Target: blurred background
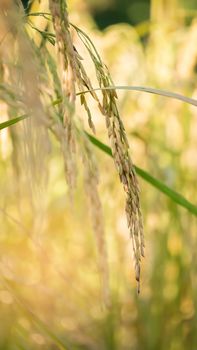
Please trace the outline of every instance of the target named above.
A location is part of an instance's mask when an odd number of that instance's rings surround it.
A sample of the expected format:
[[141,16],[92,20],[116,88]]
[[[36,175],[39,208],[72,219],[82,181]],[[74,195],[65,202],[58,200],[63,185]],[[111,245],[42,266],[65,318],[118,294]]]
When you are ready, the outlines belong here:
[[[62,159],[56,141],[51,137],[52,146],[48,163],[48,180],[46,188],[38,202],[37,221],[29,198],[28,183],[24,181],[18,185],[13,168],[13,150],[7,130],[0,134],[0,189],[1,193],[0,206],[1,227],[0,232],[0,268],[1,272],[0,287],[0,349],[33,349],[150,350],[197,350],[197,253],[197,218],[139,178],[146,244],[145,256],[143,260],[141,294],[137,296],[132,263],[132,249],[124,211],[124,195],[112,160],[99,150],[94,149],[100,175],[99,191],[103,207],[110,276],[110,289],[111,307],[105,307],[102,297],[97,261],[97,251],[83,187],[80,166],[77,186],[73,202],[69,200]],[[97,0],[69,0],[68,5],[71,21],[85,31],[91,38],[110,70],[115,85],[134,85],[149,86],[181,93],[197,99],[196,77],[197,73],[197,4],[195,0]],[[175,100],[143,93],[120,91],[118,102],[121,115],[125,124],[131,148],[133,162],[159,179],[197,205],[196,175],[197,171],[197,109]],[[108,144],[104,119],[91,101],[98,138]],[[94,71],[82,46],[75,37],[77,50],[87,62],[87,70],[93,84],[97,86]],[[48,1],[31,1],[31,12],[48,11]],[[35,25],[42,29],[44,19],[36,16]],[[1,105],[1,118],[6,120],[6,109]],[[81,115],[86,126],[86,115]],[[27,2],[23,1],[26,8]]]

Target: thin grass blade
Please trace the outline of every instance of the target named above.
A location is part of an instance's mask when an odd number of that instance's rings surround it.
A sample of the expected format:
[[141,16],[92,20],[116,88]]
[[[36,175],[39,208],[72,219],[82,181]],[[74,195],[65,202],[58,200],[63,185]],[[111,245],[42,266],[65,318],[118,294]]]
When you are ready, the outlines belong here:
[[13,125],[27,118],[29,116],[27,115],[21,115],[21,116],[14,118],[4,122],[0,123],[0,130],[1,130],[8,127]]
[[97,88],[90,90],[86,90],[82,92],[80,92],[76,95],[80,95],[86,93],[95,91],[108,90],[125,90],[134,91],[145,92],[158,95],[175,99],[187,103],[191,105],[197,106],[197,100],[180,94],[168,91],[149,87],[137,86],[109,86],[107,87]]

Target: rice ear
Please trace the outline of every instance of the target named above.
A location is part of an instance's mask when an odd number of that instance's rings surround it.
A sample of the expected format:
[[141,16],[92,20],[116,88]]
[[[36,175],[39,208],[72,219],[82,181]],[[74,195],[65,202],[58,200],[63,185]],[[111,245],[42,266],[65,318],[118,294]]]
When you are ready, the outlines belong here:
[[126,196],[126,206],[125,208],[128,226],[132,240],[133,248],[133,257],[135,269],[135,276],[138,283],[138,293],[140,290],[140,269],[141,257],[144,256],[144,242],[143,223],[140,205],[139,194],[139,187],[134,167],[129,152],[129,146],[124,125],[116,104],[117,95],[115,90],[103,89],[114,85],[107,67],[102,61],[94,45],[86,34],[81,30],[75,26],[74,26],[80,38],[84,44],[91,58],[94,65],[98,82],[101,89],[103,99],[102,102],[98,101],[99,108],[105,117],[108,135],[111,145],[112,153],[115,165]]

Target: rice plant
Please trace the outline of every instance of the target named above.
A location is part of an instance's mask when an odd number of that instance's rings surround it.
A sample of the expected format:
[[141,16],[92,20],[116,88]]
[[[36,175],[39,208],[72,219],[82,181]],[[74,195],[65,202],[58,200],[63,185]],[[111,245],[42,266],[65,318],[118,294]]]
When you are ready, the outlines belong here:
[[[119,112],[120,99],[127,105],[128,94],[118,99],[118,90],[152,94],[155,104],[171,99],[175,111],[183,102],[183,108],[196,108],[197,99],[169,90],[167,79],[162,87],[157,88],[157,74],[149,81],[156,87],[149,87],[133,84],[114,84],[108,69],[90,36],[69,18],[66,0],[50,0],[32,4],[26,13],[20,1],[1,2],[0,41],[0,59],[1,75],[0,90],[1,108],[7,119],[0,124],[6,146],[2,151],[2,171],[9,184],[3,184],[1,209],[5,231],[13,224],[17,232],[14,245],[18,245],[23,260],[18,270],[13,265],[14,261],[12,247],[8,248],[9,253],[4,253],[1,260],[2,276],[1,281],[2,289],[0,297],[5,305],[15,304],[5,324],[9,330],[2,330],[2,348],[34,348],[38,346],[45,348],[133,349],[138,348],[154,349],[161,344],[159,333],[149,341],[148,328],[144,328],[145,335],[141,337],[140,323],[148,314],[145,307],[141,316],[142,304],[158,302],[161,294],[155,293],[154,300],[149,294],[150,286],[159,291],[159,272],[167,276],[164,286],[164,297],[176,295],[176,289],[168,281],[168,271],[176,271],[177,245],[163,237],[163,246],[172,249],[172,260],[166,270],[159,269],[153,280],[145,280],[143,286],[145,298],[137,300],[135,295],[128,301],[126,296],[120,310],[118,302],[121,298],[123,285],[134,284],[117,264],[112,270],[113,255],[111,251],[116,241],[120,243],[119,252],[121,260],[122,241],[114,237],[114,243],[109,245],[106,230],[110,230],[108,221],[112,215],[99,195],[99,179],[102,175],[102,168],[96,157],[94,145],[112,158],[123,189],[124,199],[117,194],[117,198],[125,209],[127,224],[131,239],[133,262],[138,295],[140,291],[141,267],[145,244],[142,215],[145,211],[145,228],[148,208],[142,210],[140,202],[146,201],[146,192],[139,190],[138,176],[154,187],[157,194],[161,192],[169,198],[169,212],[179,210],[177,206],[183,206],[186,213],[195,219],[197,206],[154,176],[154,169],[149,173],[133,163],[129,146],[130,136],[124,121],[124,108]],[[95,238],[97,269],[87,272],[86,262],[93,265],[94,253],[90,252],[94,244],[84,251],[79,247],[91,242],[86,214],[82,205],[85,199],[88,206]],[[55,180],[59,175],[60,161],[64,169],[65,181],[64,198],[68,199],[66,212],[70,220],[66,221],[56,194]],[[154,35],[167,35],[170,27],[162,27],[160,22],[161,31],[152,31],[146,55],[147,67],[157,54],[159,40]],[[105,129],[107,146],[95,136],[98,128],[95,116],[99,114]],[[160,248],[155,248],[155,256],[148,247],[148,256],[143,261],[146,276],[146,265],[150,263],[157,268],[157,254]],[[124,326],[124,322],[134,310],[139,314],[133,318],[132,344],[128,328]],[[65,243],[73,229],[74,224],[73,247],[65,260],[70,243]],[[53,205],[50,198],[55,196],[60,209],[53,218]],[[157,116],[152,126],[153,137],[161,126]],[[71,218],[81,202],[83,217]],[[164,210],[160,215],[162,227],[168,227]],[[87,231],[87,238],[79,236],[81,222]],[[134,141],[146,138],[137,131],[132,133]],[[191,229],[195,238],[196,221],[191,222]],[[153,1],[152,16],[156,16],[156,5]],[[54,245],[52,235],[46,235],[47,229],[56,236]],[[123,280],[117,285],[113,273]],[[150,323],[154,330],[154,310]],[[180,225],[177,213],[175,227]],[[149,246],[151,236],[147,235],[146,241]],[[177,337],[174,348],[181,344]],[[80,260],[83,267],[83,272],[80,276]],[[176,68],[182,72],[181,61]],[[135,143],[132,148],[133,158],[135,154]],[[128,260],[125,271],[131,268]],[[12,317],[17,321],[12,327]],[[143,343],[147,337],[149,346]],[[136,103],[140,105],[140,100],[136,97]],[[77,189],[84,188],[83,194]],[[7,167],[11,159],[12,167]],[[98,284],[94,274],[100,279]],[[124,333],[124,341],[119,340]],[[88,300],[91,306],[88,310]],[[50,168],[53,160],[54,166]]]

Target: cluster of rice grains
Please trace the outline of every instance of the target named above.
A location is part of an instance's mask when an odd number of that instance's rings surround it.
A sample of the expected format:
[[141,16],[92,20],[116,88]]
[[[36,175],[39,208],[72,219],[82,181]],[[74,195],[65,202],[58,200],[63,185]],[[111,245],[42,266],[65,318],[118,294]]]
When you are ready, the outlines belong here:
[[[74,29],[85,46],[95,67],[96,75],[102,94],[102,100],[101,102],[94,90],[83,66],[81,57],[74,46],[70,32],[67,9],[65,0],[49,0],[49,6],[51,13],[55,34],[58,57],[58,65],[42,41],[42,55],[31,40],[26,47],[31,43],[36,55],[36,61],[40,60],[41,72],[45,70],[46,74],[41,74],[41,79],[38,83],[39,91],[48,90],[46,79],[48,73],[52,76],[53,84],[53,94],[49,93],[48,96],[52,102],[55,96],[61,100],[52,108],[42,107],[42,103],[38,97],[39,114],[36,106],[32,110],[32,105],[31,96],[35,97],[36,94],[25,96],[26,102],[25,114],[28,108],[30,115],[37,114],[41,118],[40,122],[46,129],[50,129],[54,133],[61,145],[64,159],[66,177],[71,193],[75,183],[75,179],[77,171],[76,166],[76,154],[79,153],[82,158],[84,166],[84,176],[85,188],[89,199],[92,222],[96,237],[99,258],[98,258],[102,281],[104,298],[107,304],[109,300],[108,271],[107,256],[105,244],[104,226],[103,222],[101,205],[97,188],[98,180],[98,175],[96,163],[93,156],[90,143],[86,135],[83,130],[82,122],[77,116],[75,112],[75,104],[76,96],[79,95],[83,106],[87,113],[89,125],[94,133],[95,129],[92,119],[90,110],[86,98],[86,93],[89,92],[95,100],[98,105],[100,110],[105,117],[108,134],[110,140],[113,158],[122,184],[126,195],[126,210],[127,220],[133,246],[133,254],[135,269],[135,275],[138,282],[138,293],[140,290],[140,264],[141,256],[144,256],[144,243],[142,217],[140,209],[138,184],[134,168],[129,153],[129,147],[124,127],[117,108],[116,101],[117,96],[107,68],[103,63],[94,45],[86,34],[80,29],[72,24]],[[76,94],[76,85],[80,92]],[[26,87],[24,75],[23,84]],[[32,51],[28,47],[28,52]]]
[[[74,102],[75,96],[73,83],[77,83],[80,91],[81,103],[87,111],[89,124],[92,130],[95,131],[90,112],[85,98],[84,89],[89,91],[97,102],[101,111],[105,117],[108,134],[111,143],[112,153],[117,170],[126,195],[126,212],[128,225],[132,239],[135,270],[135,275],[138,282],[138,293],[140,290],[140,264],[141,256],[144,256],[144,242],[142,218],[139,200],[139,191],[138,184],[133,164],[129,154],[129,147],[123,123],[121,119],[117,108],[116,101],[117,96],[114,89],[109,89],[113,84],[107,68],[103,63],[94,45],[86,34],[80,29],[73,25],[79,36],[89,53],[95,68],[99,85],[102,90],[103,99],[101,103],[93,89],[91,83],[82,64],[81,59],[76,49],[72,44],[72,40],[69,31],[69,26],[66,8],[64,1],[58,0],[50,0],[50,8],[53,19],[59,53],[62,57],[65,71],[67,71],[67,78],[69,75],[69,80],[67,80],[66,93]],[[88,191],[94,213],[93,218],[96,215],[94,227],[97,231],[97,222],[98,212],[97,207],[99,200],[98,196],[95,192],[94,172],[86,174],[88,186]],[[103,246],[103,239],[101,237],[100,246]],[[89,165],[84,167],[88,169]]]
[[[71,166],[69,166],[77,145],[81,155],[84,166],[84,182],[85,188],[89,201],[93,227],[96,237],[98,252],[98,259],[99,269],[101,273],[103,298],[106,304],[110,304],[109,297],[109,285],[108,270],[107,255],[105,241],[104,226],[102,212],[102,208],[97,188],[98,182],[98,173],[96,163],[93,157],[88,139],[81,126],[82,122],[74,117],[74,108],[76,96],[75,87],[76,83],[81,91],[85,86],[89,88],[89,80],[81,63],[81,58],[77,52],[73,45],[71,36],[69,30],[69,26],[66,5],[64,1],[54,0],[49,1],[56,38],[59,59],[61,71],[60,73],[62,78],[61,85],[61,90],[63,98],[62,104],[63,108],[63,125],[65,133],[63,152],[64,156],[66,175],[69,185],[73,186],[73,176],[76,171],[75,163],[73,161]],[[92,121],[90,112],[85,97],[82,97],[83,104],[89,116],[89,125],[94,131],[94,126]]]

